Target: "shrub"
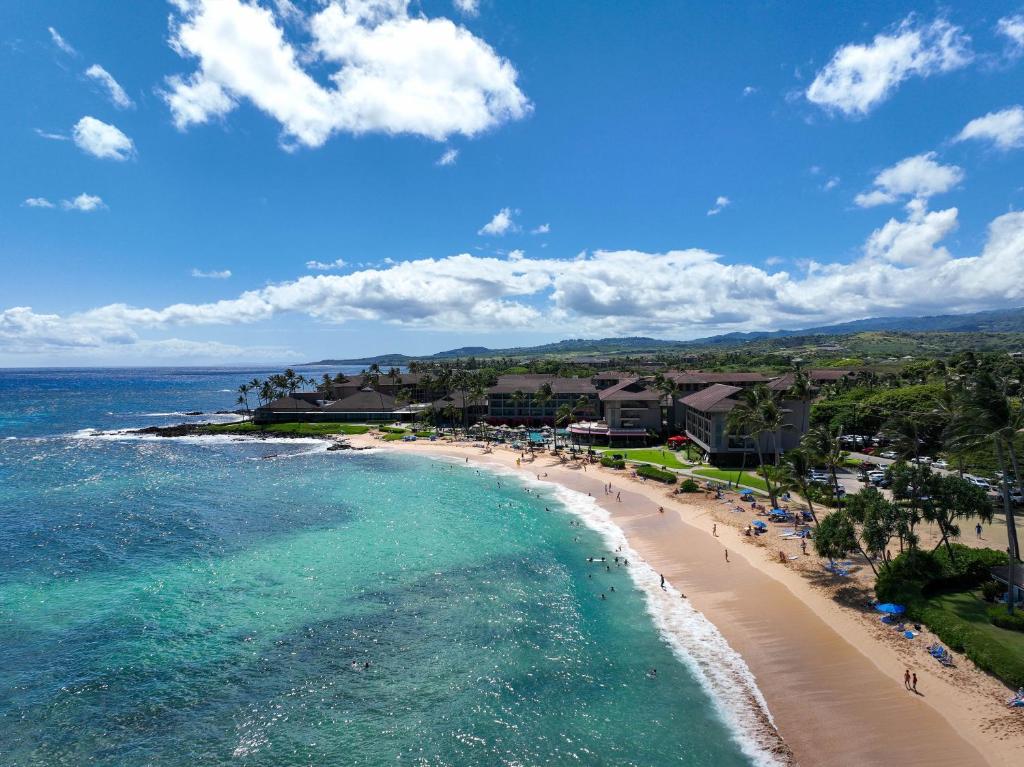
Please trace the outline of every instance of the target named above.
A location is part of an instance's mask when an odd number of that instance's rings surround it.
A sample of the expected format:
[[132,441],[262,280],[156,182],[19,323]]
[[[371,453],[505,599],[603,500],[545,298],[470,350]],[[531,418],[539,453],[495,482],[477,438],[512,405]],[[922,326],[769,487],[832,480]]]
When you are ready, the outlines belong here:
[[925,588],[942,577],[942,567],[933,553],[918,549],[903,552],[880,569],[875,588],[876,595],[880,601],[904,604],[909,606],[923,601]]
[[951,544],[955,558],[951,559],[945,547],[941,547],[932,554],[942,570],[942,575],[934,582],[929,584],[930,590],[944,590],[973,588],[989,580],[991,568],[1007,564],[1007,554],[993,549],[977,549],[968,547],[962,544]]
[[[1017,611],[1012,615],[1008,614],[1005,605],[995,605],[987,609],[988,617],[993,624],[1001,628],[1017,631],[1024,632],[1024,615]],[[1001,584],[999,589],[1002,591]]]
[[1024,686],[1024,657],[1001,644],[986,633],[979,630],[970,624],[945,610],[937,607],[927,607],[915,616],[925,623],[938,636],[940,640],[952,649],[963,653],[980,668],[993,674],[1013,688]]
[[678,480],[674,473],[666,471],[650,466],[640,466],[637,470],[638,475],[668,484],[673,484]]
[[625,461],[621,459],[617,459],[610,457],[602,457],[600,462],[602,466],[615,469],[625,469]]
[[680,484],[680,490],[685,493],[693,493],[700,492],[700,488],[697,482],[691,478],[687,478]]
[[996,581],[993,580],[985,582],[982,586],[982,595],[986,602],[995,602],[1006,590],[1002,584]]

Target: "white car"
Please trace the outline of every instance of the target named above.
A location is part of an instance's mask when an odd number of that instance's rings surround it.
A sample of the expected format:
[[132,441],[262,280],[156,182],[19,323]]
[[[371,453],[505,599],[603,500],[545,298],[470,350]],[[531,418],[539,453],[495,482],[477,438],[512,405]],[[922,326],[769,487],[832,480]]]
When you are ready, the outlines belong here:
[[898,458],[898,454],[893,451],[886,451],[879,454],[879,457],[885,459],[894,460]]
[[932,466],[939,468],[946,469],[949,467],[949,463],[944,459],[938,459],[933,462]]

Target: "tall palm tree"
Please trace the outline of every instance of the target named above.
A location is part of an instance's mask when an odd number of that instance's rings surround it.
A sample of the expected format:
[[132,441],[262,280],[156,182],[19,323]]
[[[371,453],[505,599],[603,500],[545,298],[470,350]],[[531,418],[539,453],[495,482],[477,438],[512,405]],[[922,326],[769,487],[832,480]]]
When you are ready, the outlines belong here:
[[752,424],[751,411],[743,407],[735,407],[727,414],[725,427],[727,435],[734,437],[739,437],[742,441],[743,449],[741,457],[741,465],[736,478],[736,483],[739,487],[744,471],[748,453],[746,446],[751,439],[750,430]]
[[676,402],[682,391],[680,386],[676,380],[659,372],[654,379],[655,388],[664,396],[669,399],[667,418],[667,424],[670,435],[674,434],[676,430],[676,421],[675,417],[676,407]]
[[550,382],[543,382],[539,387],[533,398],[534,405],[543,412],[545,408],[554,398],[554,394]]
[[249,402],[250,383],[243,383],[238,388],[238,397],[235,403],[243,406],[250,420],[252,417]]
[[834,496],[839,485],[838,480],[838,467],[842,464],[844,452],[841,445],[842,431],[841,427],[834,430],[824,423],[808,431],[801,440],[801,445],[811,460],[825,465],[831,476]]
[[520,413],[520,407],[525,398],[525,394],[520,390],[517,389],[510,394],[509,399],[513,407],[515,415],[514,417],[518,417]]
[[555,416],[554,421],[556,428],[554,434],[554,446],[557,450],[558,444],[558,431],[557,427],[560,425],[567,425],[571,423],[573,416],[573,410],[571,406],[567,404],[563,404],[558,407]]
[[785,490],[796,490],[805,500],[813,520],[817,525],[818,519],[810,495],[807,478],[812,466],[812,460],[806,449],[800,448],[795,448],[786,452],[776,474],[780,489]]
[[[732,408],[728,417],[733,426],[729,433],[747,435],[753,440],[758,457],[759,467],[765,467],[763,444],[765,435],[773,434],[778,426],[776,419],[778,413],[772,406],[772,392],[762,384],[742,391],[737,405]],[[764,472],[765,482],[773,508],[777,506],[777,494],[770,476]]]
[[809,428],[810,404],[814,396],[814,386],[808,374],[803,370],[798,368],[795,375],[793,382],[787,392],[789,396],[797,400],[801,401],[803,405],[801,423],[801,434],[805,434]]

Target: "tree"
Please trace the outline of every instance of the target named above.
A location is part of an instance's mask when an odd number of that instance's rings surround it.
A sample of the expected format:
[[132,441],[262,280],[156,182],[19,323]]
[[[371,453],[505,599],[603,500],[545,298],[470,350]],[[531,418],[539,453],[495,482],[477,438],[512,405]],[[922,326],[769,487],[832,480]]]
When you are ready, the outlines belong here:
[[807,477],[810,471],[812,462],[807,451],[801,448],[796,448],[784,454],[783,461],[774,473],[780,491],[796,491],[805,499],[810,513],[816,525],[819,523],[810,495]]
[[869,487],[851,495],[847,500],[844,511],[852,521],[860,524],[860,544],[873,571],[878,574],[870,555],[881,557],[885,561],[889,559],[888,546],[892,538],[898,534],[902,524],[900,508],[887,499],[875,488]]
[[833,429],[824,423],[807,432],[801,440],[801,444],[811,461],[825,465],[832,477],[832,493],[837,505],[840,505],[837,490],[839,485],[838,478],[838,467],[842,465],[845,455],[842,445],[842,427]]
[[554,420],[556,428],[554,434],[554,446],[557,450],[558,444],[558,431],[557,427],[562,424],[568,425],[572,421],[573,415],[573,410],[571,406],[567,404],[562,404],[557,409]]
[[249,394],[251,387],[249,383],[243,383],[238,388],[238,396],[236,403],[243,406],[250,420],[251,420],[252,416],[249,403]]
[[678,397],[683,391],[676,380],[659,372],[654,379],[655,388],[664,396],[669,399],[667,422],[669,433],[673,435],[676,431],[675,411],[676,413],[676,401]]
[[801,423],[801,434],[805,434],[809,428],[810,404],[814,396],[814,386],[806,372],[801,369],[797,369],[794,380],[788,391],[788,395],[803,403],[803,409]]
[[515,417],[520,417],[520,409],[522,404],[525,399],[525,395],[521,390],[517,389],[511,393],[509,398],[514,410]]
[[546,407],[554,398],[554,394],[550,382],[544,382],[539,387],[533,398],[533,403],[543,412]]
[[[731,434],[748,435],[753,439],[760,466],[765,466],[762,443],[764,435],[773,434],[781,427],[781,412],[777,405],[775,393],[768,389],[764,384],[742,390],[738,404],[729,412],[727,430]],[[777,506],[777,494],[770,476],[765,476],[765,482],[773,508]]]
[[816,527],[814,537],[814,547],[819,556],[828,558],[831,566],[837,558],[843,560],[851,551],[860,549],[853,520],[845,510],[840,509],[828,514]]

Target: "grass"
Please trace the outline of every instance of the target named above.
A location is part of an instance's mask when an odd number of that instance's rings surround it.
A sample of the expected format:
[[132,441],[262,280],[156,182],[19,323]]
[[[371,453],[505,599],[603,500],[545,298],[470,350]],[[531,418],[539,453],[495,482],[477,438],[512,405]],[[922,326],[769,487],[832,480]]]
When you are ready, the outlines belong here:
[[606,456],[616,454],[624,456],[628,460],[648,463],[657,466],[679,469],[689,468],[689,464],[681,462],[675,452],[665,448],[631,448],[627,449],[611,448],[603,452]]
[[262,433],[282,435],[305,436],[323,436],[340,434],[349,435],[365,434],[369,430],[369,426],[362,424],[340,423],[282,423],[268,424],[261,427],[250,422],[211,425],[203,428],[202,432],[214,434],[222,433],[229,434],[258,434]]
[[930,599],[928,604],[941,608],[954,614],[963,620],[973,625],[975,629],[985,634],[991,639],[1006,647],[1010,651],[1024,658],[1024,633],[1001,628],[991,623],[987,611],[991,604],[978,597],[976,593],[970,591],[945,594]]
[[940,595],[929,600],[921,613],[923,620],[951,649],[962,652],[980,668],[993,674],[1013,688],[1024,685],[1024,633],[998,627],[991,623],[987,614],[988,605],[971,590]]
[[[693,474],[723,482],[736,482],[738,472],[734,470],[726,470],[710,468],[695,470]],[[767,491],[767,485],[763,478],[749,472],[744,471],[740,476],[740,483],[750,487],[762,490]]]

